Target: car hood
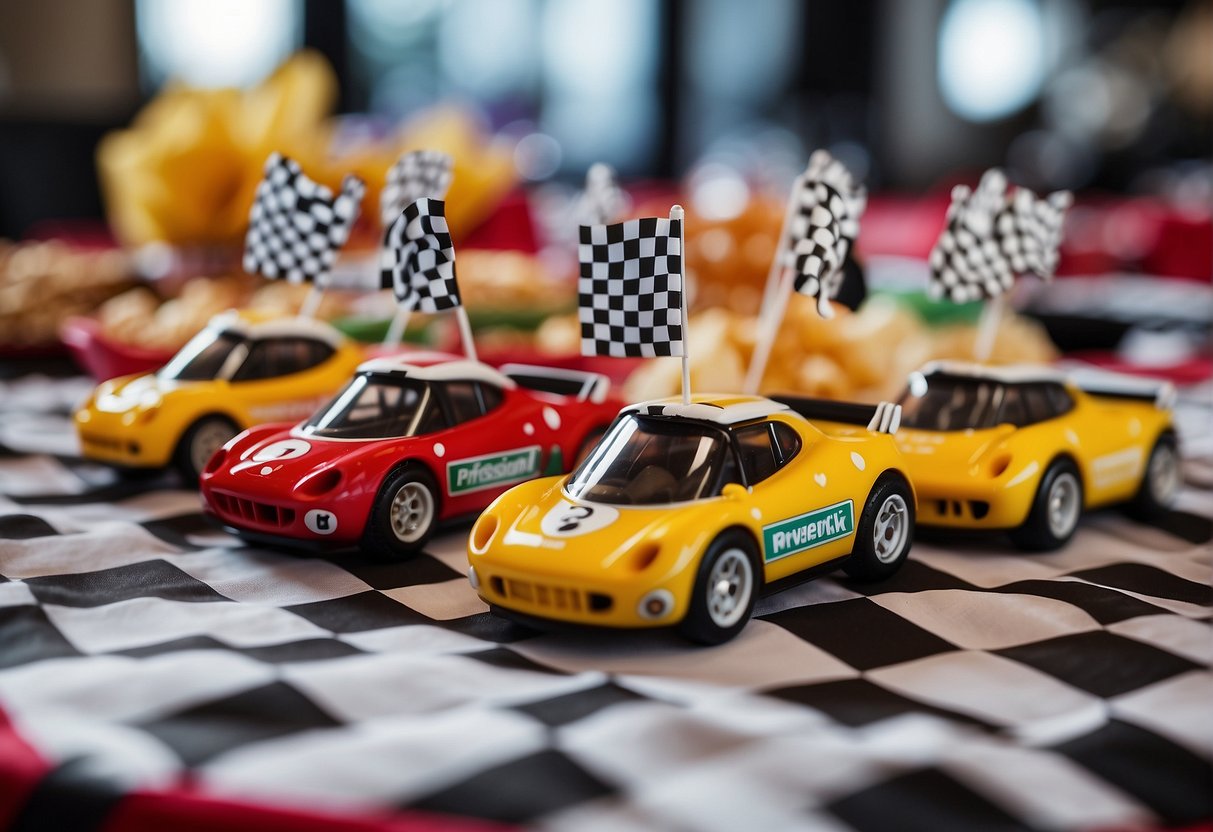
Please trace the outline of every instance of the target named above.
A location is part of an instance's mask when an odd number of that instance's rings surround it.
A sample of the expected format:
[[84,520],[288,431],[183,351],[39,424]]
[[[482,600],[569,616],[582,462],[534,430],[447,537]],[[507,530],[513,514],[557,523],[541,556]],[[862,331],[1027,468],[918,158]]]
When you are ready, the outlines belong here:
[[369,459],[389,454],[397,460],[404,452],[403,445],[415,441],[408,438],[394,438],[360,441],[339,441],[301,435],[295,428],[275,432],[259,438],[250,446],[236,449],[235,454],[228,459],[222,469],[229,483],[234,485],[251,478],[282,482],[292,486],[300,480],[318,471],[336,466],[345,469],[363,468]]
[[98,386],[93,398],[94,407],[99,412],[122,413],[138,408],[149,408],[158,406],[164,395],[179,388],[180,382],[160,380],[154,373],[121,377],[104,382]]
[[1015,430],[1011,425],[1001,425],[992,429],[955,431],[935,431],[905,428],[900,429],[895,436],[896,443],[913,475],[948,474],[966,471],[992,450],[1000,446]]
[[496,534],[496,545],[492,547],[494,558],[519,567],[542,561],[544,570],[554,573],[585,574],[586,570],[607,571],[632,568],[631,557],[643,549],[660,548],[662,559],[678,558],[691,541],[684,529],[695,524],[693,518],[715,500],[645,507],[606,504],[573,499],[563,491],[566,477],[538,481],[519,487],[508,493],[490,511],[496,514],[501,525]]

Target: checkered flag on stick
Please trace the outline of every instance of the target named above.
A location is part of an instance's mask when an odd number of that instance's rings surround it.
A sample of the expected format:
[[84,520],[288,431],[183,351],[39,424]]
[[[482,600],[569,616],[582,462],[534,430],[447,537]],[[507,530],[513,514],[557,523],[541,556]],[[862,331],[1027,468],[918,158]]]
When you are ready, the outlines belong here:
[[455,255],[444,212],[444,201],[422,197],[409,204],[386,231],[381,266],[381,288],[391,288],[401,310],[432,313],[461,306],[455,271]]
[[859,221],[866,206],[866,190],[855,184],[851,174],[844,165],[824,150],[818,150],[812,156],[804,174],[798,178],[794,187],[795,212],[791,215],[784,265],[794,268],[794,288],[802,294],[818,298],[818,311],[824,317],[833,317],[829,301],[841,288],[844,274],[843,267],[859,231]]
[[681,208],[676,216],[668,219],[650,217],[609,225],[581,225],[580,230],[579,316],[581,328],[582,355],[624,357],[685,356]]
[[1008,194],[1008,181],[1001,171],[993,168],[984,174],[976,190],[961,185],[953,189],[946,225],[930,255],[931,293],[958,303],[998,297],[1011,288],[1018,274],[1033,273],[1046,280],[1051,278],[1056,267],[1065,214],[1072,201],[1070,192],[1060,191],[1041,199],[1025,188],[1018,188],[1012,196]]
[[340,195],[335,196],[330,189],[307,177],[296,162],[274,152],[266,161],[264,176],[257,188],[245,242],[243,267],[246,272],[272,278],[284,278],[291,283],[308,282],[323,285],[332,267],[337,252],[348,240],[351,228],[358,215],[366,184],[352,175],[344,178]]
[[615,172],[611,167],[603,163],[594,163],[587,172],[584,189],[577,199],[575,210],[579,221],[587,225],[607,224],[617,219],[626,211],[628,200],[626,195],[617,183]]
[[381,221],[384,228],[390,227],[408,205],[424,197],[440,200],[444,200],[452,180],[453,158],[444,152],[429,150],[418,150],[403,154],[389,170],[380,200]]

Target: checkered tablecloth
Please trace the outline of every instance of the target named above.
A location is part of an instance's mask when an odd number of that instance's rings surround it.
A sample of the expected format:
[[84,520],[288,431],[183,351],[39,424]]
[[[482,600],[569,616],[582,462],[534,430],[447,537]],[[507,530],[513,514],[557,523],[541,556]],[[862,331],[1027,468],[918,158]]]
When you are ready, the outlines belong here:
[[1097,512],[1061,553],[1025,556],[996,539],[919,541],[900,575],[875,587],[832,576],[766,597],[740,638],[719,648],[695,648],[665,633],[537,633],[492,617],[464,580],[463,526],[438,537],[425,555],[397,565],[375,564],[355,556],[316,558],[242,546],[201,516],[197,494],[168,479],[125,482],[76,458],[66,413],[87,388],[81,380],[26,379],[0,383],[0,728],[0,809],[19,828],[119,828],[126,795],[188,794],[197,812],[217,802],[322,814],[329,821],[403,823],[413,812],[445,814],[553,829],[783,830],[1118,829],[1189,825],[1210,819],[1213,733],[1210,451],[1206,410],[1185,427],[1188,484],[1177,510],[1159,527],[1142,526],[1113,511]]

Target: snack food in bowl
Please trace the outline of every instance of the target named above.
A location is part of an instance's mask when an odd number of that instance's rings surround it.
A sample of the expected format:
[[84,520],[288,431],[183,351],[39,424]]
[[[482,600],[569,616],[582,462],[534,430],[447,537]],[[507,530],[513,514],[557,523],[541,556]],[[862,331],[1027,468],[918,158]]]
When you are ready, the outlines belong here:
[[119,251],[81,251],[59,242],[11,243],[0,239],[0,349],[8,350],[40,348],[58,344],[58,330],[66,318],[92,311],[98,304],[129,287],[134,282],[129,259]]

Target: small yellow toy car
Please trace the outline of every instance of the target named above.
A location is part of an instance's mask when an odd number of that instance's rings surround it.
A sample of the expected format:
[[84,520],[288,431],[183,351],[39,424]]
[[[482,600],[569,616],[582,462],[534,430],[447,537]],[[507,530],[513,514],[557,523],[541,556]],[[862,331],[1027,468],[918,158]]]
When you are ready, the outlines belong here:
[[[863,406],[789,398],[698,396],[688,405],[675,398],[625,407],[607,432],[572,475],[522,483],[502,495],[476,520],[469,537],[470,582],[486,602],[506,616],[615,627],[676,626],[687,638],[703,643],[719,643],[734,637],[749,620],[760,588],[839,566],[857,578],[878,579],[895,573],[907,556],[913,537],[915,498],[893,437],[898,411],[895,405]],[[847,425],[826,433],[809,420],[819,417]]]
[[213,452],[242,430],[264,422],[296,421],[309,415],[343,385],[364,358],[362,350],[325,323],[305,318],[267,318],[248,311],[217,315],[157,373],[116,378],[101,384],[73,416],[85,457],[128,469],[157,469],[173,464],[188,481],[195,482]]
[[1104,373],[1071,376],[1045,367],[994,367],[939,361],[912,375],[901,403],[904,412],[897,439],[919,498],[919,522],[925,526],[1009,531],[1012,540],[1023,549],[1044,551],[1063,546],[1075,532],[1083,510],[1126,501],[1143,513],[1157,513],[1170,505],[1180,485],[1179,456],[1170,411],[1175,389],[1169,384]]

